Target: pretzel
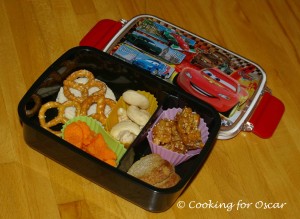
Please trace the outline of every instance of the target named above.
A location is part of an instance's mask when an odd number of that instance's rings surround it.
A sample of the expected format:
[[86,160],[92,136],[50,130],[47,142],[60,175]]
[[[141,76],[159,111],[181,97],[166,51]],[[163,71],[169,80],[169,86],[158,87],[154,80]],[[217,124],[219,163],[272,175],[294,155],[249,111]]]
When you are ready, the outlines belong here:
[[83,115],[87,116],[88,111],[92,104],[97,104],[96,111],[96,113],[88,116],[90,116],[99,121],[104,125],[106,122],[107,116],[106,118],[105,111],[105,107],[108,105],[111,109],[115,106],[116,102],[114,100],[107,98],[106,98],[102,95],[92,95],[94,96],[90,96],[82,102],[81,107],[81,115]]
[[87,78],[89,81],[94,80],[94,76],[90,71],[82,69],[83,70],[79,70],[74,72],[67,77],[66,80],[73,81],[74,81],[78,78],[80,77]]
[[89,82],[86,85],[87,90],[89,91],[90,88],[95,87],[99,88],[100,89],[90,94],[88,91],[88,96],[101,95],[105,96],[106,90],[107,88],[105,83],[101,81],[97,80],[94,80]]
[[[92,73],[86,70],[78,70],[67,77],[67,79],[63,81],[64,86],[64,88],[63,86],[65,96],[70,100],[77,101],[81,103],[88,95],[88,91],[83,84],[79,83],[78,84],[75,80],[80,77],[83,78],[87,78],[88,80],[88,82],[94,79],[94,77]],[[80,91],[81,95],[80,97],[76,97],[70,90],[70,88]]]
[[[64,91],[64,95],[70,100],[76,101],[82,103],[89,95],[89,89],[93,87],[97,87],[99,90],[91,94],[90,95],[90,96],[95,95],[104,95],[106,91],[106,87],[105,83],[101,82],[102,81],[95,80],[94,75],[90,72],[86,70],[78,70],[70,75],[65,81],[64,79],[64,88],[63,86]],[[79,83],[75,81],[75,80],[79,78],[85,78],[88,80],[85,84]],[[75,96],[70,90],[70,88],[72,88],[79,91],[81,95],[79,96]]]
[[33,102],[34,104],[32,108],[30,109],[28,109],[25,105],[25,110],[26,116],[31,117],[40,109],[41,105],[41,99],[39,95],[35,94],[33,94],[30,98]]
[[[79,116],[80,114],[80,105],[78,102],[72,101],[67,101],[62,104],[54,101],[50,101],[43,105],[42,106],[40,109],[38,117],[39,117],[40,125],[47,130],[59,136],[62,133],[59,131],[55,131],[50,128],[52,127],[59,124],[65,124],[68,120],[65,116],[65,109],[68,107],[75,107],[76,111],[76,116]],[[46,117],[45,113],[50,109],[52,109],[55,108],[58,110],[58,113],[56,117],[51,120],[47,122],[46,121]]]
[[[73,81],[71,81],[65,80],[63,90],[64,90],[64,94],[67,98],[68,99],[74,101],[80,102],[80,103],[84,101],[87,97],[88,96],[88,92],[86,88],[82,86],[82,84],[77,83]],[[72,88],[79,91],[81,94],[79,97],[75,96],[70,90],[70,88]]]

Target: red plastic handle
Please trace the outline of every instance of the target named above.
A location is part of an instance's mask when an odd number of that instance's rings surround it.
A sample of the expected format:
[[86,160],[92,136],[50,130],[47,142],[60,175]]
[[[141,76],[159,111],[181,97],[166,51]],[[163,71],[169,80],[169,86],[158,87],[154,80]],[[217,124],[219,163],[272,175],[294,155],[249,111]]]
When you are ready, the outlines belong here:
[[285,107],[283,103],[277,98],[273,96],[269,93],[265,93],[261,99],[255,111],[249,121],[251,123],[254,125],[254,129],[252,131],[253,133],[262,138],[270,138],[273,134],[277,127],[282,117],[285,110]]
[[115,21],[107,19],[105,19],[98,22],[83,38],[78,45],[83,46],[89,46],[94,47],[102,51],[105,47],[114,36],[122,27],[122,23],[120,22]]

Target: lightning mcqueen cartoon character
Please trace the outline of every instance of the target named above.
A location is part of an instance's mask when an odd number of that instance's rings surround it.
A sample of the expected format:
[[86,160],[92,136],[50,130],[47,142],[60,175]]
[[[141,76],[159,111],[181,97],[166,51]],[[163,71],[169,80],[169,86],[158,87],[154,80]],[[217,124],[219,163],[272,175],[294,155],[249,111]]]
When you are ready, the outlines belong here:
[[232,78],[221,71],[217,68],[209,68],[200,70],[188,67],[182,70],[178,75],[176,79],[176,83],[185,91],[202,100],[211,104],[217,110],[221,113],[229,112],[231,115],[233,110],[238,108],[240,106],[246,101],[248,97],[248,93],[246,89],[240,85],[238,81]]

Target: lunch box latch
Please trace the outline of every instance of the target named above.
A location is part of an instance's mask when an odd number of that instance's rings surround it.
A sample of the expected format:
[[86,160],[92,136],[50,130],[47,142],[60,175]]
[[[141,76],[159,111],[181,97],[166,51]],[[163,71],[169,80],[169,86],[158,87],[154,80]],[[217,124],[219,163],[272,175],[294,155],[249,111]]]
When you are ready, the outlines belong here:
[[273,134],[277,127],[282,117],[285,110],[284,104],[277,98],[273,96],[271,90],[267,87],[265,87],[262,92],[261,97],[256,108],[248,122],[245,123],[243,127],[244,132],[245,131],[251,131],[258,136],[262,138],[270,138]]
[[243,130],[245,132],[252,132],[254,127],[253,123],[252,123],[248,121],[243,125],[242,131]]

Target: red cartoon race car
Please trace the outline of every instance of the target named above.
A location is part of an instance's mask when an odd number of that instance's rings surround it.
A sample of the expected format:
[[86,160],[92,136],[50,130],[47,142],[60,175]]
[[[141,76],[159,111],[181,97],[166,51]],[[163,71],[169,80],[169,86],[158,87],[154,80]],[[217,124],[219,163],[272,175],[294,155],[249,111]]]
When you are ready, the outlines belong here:
[[248,93],[246,89],[240,85],[238,81],[234,79],[222,72],[217,68],[210,68],[201,70],[188,67],[182,70],[178,75],[176,79],[177,85],[187,92],[200,99],[206,102],[211,104],[217,110],[222,113],[223,112],[231,112],[246,101],[248,97]]

